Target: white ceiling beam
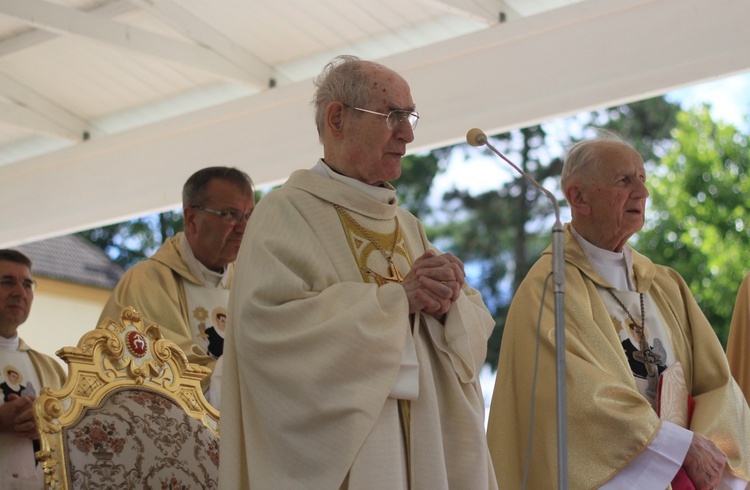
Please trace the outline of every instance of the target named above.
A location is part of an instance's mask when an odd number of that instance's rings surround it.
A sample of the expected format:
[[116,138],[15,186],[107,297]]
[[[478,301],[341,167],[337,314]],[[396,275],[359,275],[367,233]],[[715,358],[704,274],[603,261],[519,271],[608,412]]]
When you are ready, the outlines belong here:
[[71,141],[81,141],[91,137],[101,136],[101,131],[96,127],[12,78],[0,72],[0,95],[8,99],[22,110],[16,112],[18,117],[22,117],[24,122],[19,121],[19,126],[26,124],[28,129],[35,133],[51,135]]
[[278,83],[290,83],[288,79],[275,71],[273,67],[263,62],[255,56],[239,46],[233,41],[174,1],[170,0],[130,0],[135,4],[152,14],[197,44],[210,50],[247,73],[253,74],[255,79],[266,80],[267,86],[271,79]]
[[[420,120],[420,131],[429,131],[430,137],[426,142],[420,132],[410,151],[414,152],[465,141],[466,131],[456,133],[458,128],[480,127],[488,134],[496,134],[577,113],[654,97],[678,88],[750,70],[750,30],[742,27],[750,16],[750,2],[733,0],[586,0],[420,49],[424,68],[405,75],[415,95],[430,91],[431,103],[440,107],[440,116],[433,120]],[[432,71],[442,63],[446,63],[444,76]],[[422,101],[414,96],[421,114]],[[435,88],[435,80],[440,80],[440,86]]]
[[258,78],[224,59],[204,47],[191,44],[118,23],[101,17],[41,0],[0,0],[0,14],[22,21],[31,26],[58,34],[81,36],[121,48],[137,52],[214,74],[215,76],[248,84],[261,90],[267,87],[268,80]]
[[[750,30],[745,27],[750,14],[750,2],[729,0],[590,0],[556,10],[553,15],[536,15],[381,60],[401,73],[408,82],[422,117],[411,152],[417,152],[463,141],[467,130],[478,126],[491,135],[587,110],[643,99],[684,86],[750,70]],[[5,203],[24,202],[24,206],[0,205],[0,248],[83,230],[179,206],[182,183],[193,171],[211,164],[235,166],[248,172],[258,185],[282,181],[296,168],[310,168],[321,154],[309,105],[313,87],[309,79],[205,110],[89,142],[21,162],[0,166],[0,195]]]
[[34,112],[27,108],[12,104],[2,104],[0,107],[0,126],[6,126],[27,133],[31,133],[37,135],[49,136],[71,141],[80,140],[80,134],[74,134],[65,131],[53,123],[48,119]]
[[514,20],[523,17],[505,0],[499,0],[500,5],[499,10],[502,16],[504,21]]
[[500,0],[417,0],[418,2],[441,10],[451,14],[471,19],[485,24],[489,26],[499,24],[501,8],[504,2]]
[[[55,33],[37,29],[19,34],[1,41],[0,42],[0,57],[17,52],[58,37]],[[115,0],[87,11],[88,13],[106,18],[113,18],[136,9],[137,7],[128,0]]]

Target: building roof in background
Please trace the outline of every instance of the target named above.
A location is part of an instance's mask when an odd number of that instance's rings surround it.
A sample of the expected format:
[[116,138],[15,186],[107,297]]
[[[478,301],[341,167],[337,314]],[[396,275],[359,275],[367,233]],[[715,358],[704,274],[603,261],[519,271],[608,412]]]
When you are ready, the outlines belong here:
[[26,244],[15,248],[31,258],[33,265],[33,272],[34,276],[60,280],[80,284],[108,289],[113,289],[124,272],[123,268],[114,262],[101,250],[84,238],[77,235],[68,235]]

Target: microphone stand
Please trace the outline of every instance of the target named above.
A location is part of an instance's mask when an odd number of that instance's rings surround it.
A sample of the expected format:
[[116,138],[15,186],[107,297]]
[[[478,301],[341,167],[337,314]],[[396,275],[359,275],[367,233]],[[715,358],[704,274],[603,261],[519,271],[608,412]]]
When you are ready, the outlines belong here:
[[567,490],[568,486],[567,429],[566,404],[565,363],[564,306],[565,280],[564,271],[564,230],[560,218],[559,206],[554,195],[490,144],[485,133],[477,129],[471,129],[467,135],[467,140],[470,145],[475,146],[485,145],[547,196],[553,204],[556,219],[552,229],[553,267],[553,275],[555,310],[556,381],[558,469],[558,490]]

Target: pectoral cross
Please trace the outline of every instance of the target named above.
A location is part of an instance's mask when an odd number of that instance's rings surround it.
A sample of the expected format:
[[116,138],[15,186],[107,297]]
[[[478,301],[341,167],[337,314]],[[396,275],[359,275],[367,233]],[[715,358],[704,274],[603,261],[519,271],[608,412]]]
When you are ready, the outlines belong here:
[[384,276],[368,268],[364,272],[374,278],[376,283],[379,287],[387,283],[399,283],[403,282],[403,277],[397,267],[393,262],[389,260],[389,276]]
[[641,345],[642,349],[633,353],[633,358],[638,361],[644,364],[650,377],[658,375],[658,366],[661,361],[663,364],[663,357],[653,351],[653,349],[646,344],[645,348]]

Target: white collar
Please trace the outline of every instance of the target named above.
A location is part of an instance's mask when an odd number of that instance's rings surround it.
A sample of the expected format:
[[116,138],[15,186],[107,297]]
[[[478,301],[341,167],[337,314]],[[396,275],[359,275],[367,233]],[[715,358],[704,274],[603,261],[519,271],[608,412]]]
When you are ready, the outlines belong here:
[[321,159],[317,163],[311,170],[317,173],[336,181],[341,182],[355,188],[376,200],[385,204],[393,204],[396,199],[396,191],[391,185],[379,186],[373,186],[352,178],[343,175],[336,172]]
[[635,288],[632,280],[633,272],[633,263],[632,252],[629,246],[625,245],[620,253],[600,248],[588,241],[579,234],[571,224],[571,229],[575,237],[592,265],[602,277],[616,289],[626,291],[633,291]]
[[18,350],[20,339],[17,333],[13,337],[7,338],[0,336],[0,350],[9,350],[13,351]]
[[226,288],[229,278],[229,267],[225,266],[223,272],[219,273],[209,269],[202,264],[195,256],[185,235],[180,236],[179,244],[183,259],[193,276],[202,282],[206,287],[216,287],[220,284]]

